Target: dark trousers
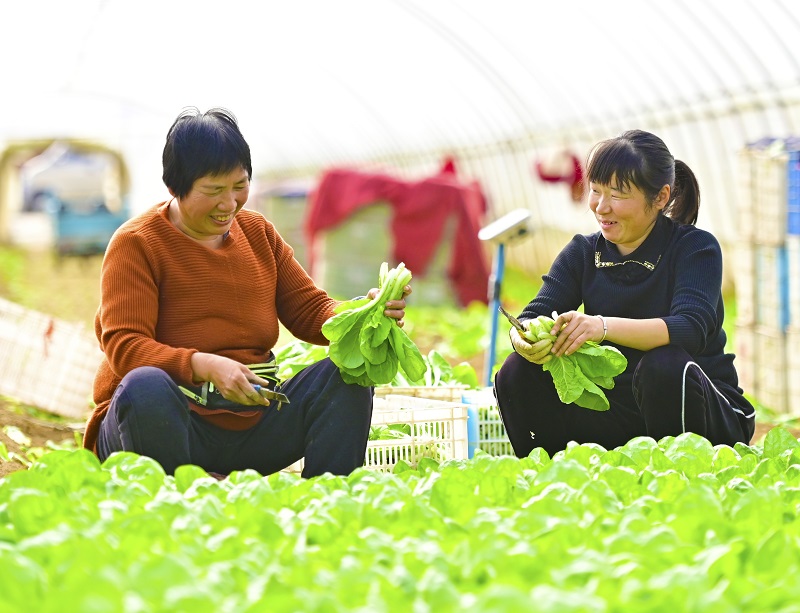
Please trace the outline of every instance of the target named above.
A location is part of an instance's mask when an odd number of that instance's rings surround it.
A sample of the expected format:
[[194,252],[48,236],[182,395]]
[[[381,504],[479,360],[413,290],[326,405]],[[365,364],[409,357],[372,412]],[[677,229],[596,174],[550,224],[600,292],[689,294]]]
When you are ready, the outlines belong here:
[[683,349],[673,346],[663,346],[647,352],[636,367],[631,385],[617,384],[613,390],[603,390],[609,400],[610,410],[600,412],[560,402],[550,373],[512,352],[496,374],[494,389],[502,419],[516,455],[525,458],[535,447],[542,447],[551,455],[566,448],[569,441],[581,443],[594,442],[610,450],[638,436],[648,436],[656,440],[690,431],[705,437],[713,444],[749,443],[755,428],[754,409],[736,389],[719,382],[712,382]]
[[179,465],[193,464],[211,472],[227,474],[235,470],[252,469],[264,475],[276,472],[304,457],[304,478],[328,472],[344,476],[364,463],[372,411],[372,388],[344,384],[336,366],[327,358],[306,368],[276,388],[289,397],[290,402],[277,411],[272,403],[256,426],[242,431],[224,430],[208,423],[190,410],[188,400],[175,383],[164,371],[151,367],[137,368],[126,375],[116,390],[107,414],[100,429],[96,450],[101,461],[116,451],[130,451],[153,458],[171,475]]

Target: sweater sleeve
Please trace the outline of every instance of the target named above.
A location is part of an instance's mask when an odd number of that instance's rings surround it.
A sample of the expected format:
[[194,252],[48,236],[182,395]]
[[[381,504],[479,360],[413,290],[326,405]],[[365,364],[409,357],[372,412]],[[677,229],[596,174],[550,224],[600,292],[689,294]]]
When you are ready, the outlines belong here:
[[100,345],[114,374],[121,377],[137,367],[146,365],[161,368],[176,379],[188,382],[192,380],[191,357],[195,349],[173,347],[156,341],[156,329],[159,313],[159,290],[154,259],[147,248],[145,240],[135,232],[122,232],[115,235],[108,247],[104,260],[101,278],[101,309],[98,313],[97,328]]
[[721,299],[722,273],[722,253],[718,242],[711,234],[704,231],[697,230],[684,235],[680,242],[680,257],[675,259],[676,265],[674,271],[674,288],[669,315],[663,318],[669,331],[670,343],[681,347],[693,355],[704,353],[710,338],[718,334],[722,324],[718,309]]

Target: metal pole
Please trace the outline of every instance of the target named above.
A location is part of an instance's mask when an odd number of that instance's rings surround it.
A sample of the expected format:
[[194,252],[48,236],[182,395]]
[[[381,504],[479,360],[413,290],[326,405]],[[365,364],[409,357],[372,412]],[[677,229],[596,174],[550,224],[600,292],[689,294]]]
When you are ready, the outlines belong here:
[[498,313],[500,304],[502,280],[504,268],[505,248],[504,243],[500,242],[498,245],[492,275],[490,282],[490,322],[491,320],[489,344],[485,364],[485,373],[484,380],[487,387],[492,387],[492,372],[496,356],[496,340],[498,329]]

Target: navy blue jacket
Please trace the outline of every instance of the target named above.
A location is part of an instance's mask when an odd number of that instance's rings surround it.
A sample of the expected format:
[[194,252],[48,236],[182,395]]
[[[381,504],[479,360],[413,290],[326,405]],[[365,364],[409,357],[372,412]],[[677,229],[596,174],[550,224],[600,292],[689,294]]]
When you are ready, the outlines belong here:
[[[626,256],[621,256],[615,245],[606,241],[600,232],[587,235],[575,235],[556,258],[549,272],[543,276],[543,287],[523,311],[519,319],[531,319],[541,314],[551,316],[553,311],[560,313],[578,309],[582,305],[586,314],[638,319],[663,318],[669,331],[670,344],[680,346],[689,353],[710,379],[725,384],[740,393],[733,354],[725,353],[726,335],[723,329],[724,309],[722,290],[723,259],[719,243],[712,234],[694,226],[678,223],[661,214],[648,238],[634,251]],[[629,381],[644,352],[610,343],[616,347],[629,359],[626,371],[616,378],[617,383]]]

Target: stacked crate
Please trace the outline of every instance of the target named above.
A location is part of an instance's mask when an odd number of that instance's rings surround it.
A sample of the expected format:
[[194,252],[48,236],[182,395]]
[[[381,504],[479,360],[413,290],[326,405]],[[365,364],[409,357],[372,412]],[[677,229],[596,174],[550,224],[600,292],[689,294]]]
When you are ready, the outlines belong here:
[[735,332],[735,352],[741,387],[759,403],[779,413],[800,413],[800,378],[788,353],[800,338],[800,150],[799,143],[792,139],[770,139],[750,145],[740,153],[740,199],[737,204],[739,239],[733,250],[737,313]]
[[788,412],[794,415],[800,415],[800,362],[796,359],[788,359],[789,352],[798,347],[800,342],[800,143],[795,143],[793,150],[788,153],[787,184],[787,226],[786,249],[788,289],[786,293],[788,304],[787,314],[788,322],[786,337],[787,359]]

